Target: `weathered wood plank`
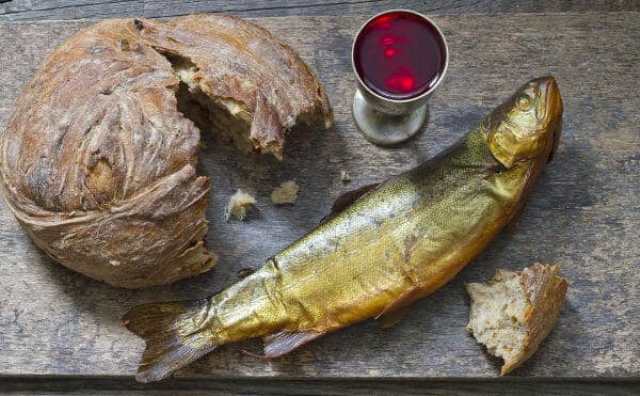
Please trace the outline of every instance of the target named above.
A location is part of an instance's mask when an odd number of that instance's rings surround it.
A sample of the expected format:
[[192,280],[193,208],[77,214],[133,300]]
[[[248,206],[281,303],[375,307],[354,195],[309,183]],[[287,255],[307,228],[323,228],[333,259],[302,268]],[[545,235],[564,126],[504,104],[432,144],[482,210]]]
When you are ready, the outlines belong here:
[[273,16],[296,15],[314,16],[333,15],[362,15],[373,14],[392,8],[403,8],[416,9],[426,13],[456,15],[474,13],[490,14],[522,12],[587,11],[623,11],[640,10],[640,4],[631,1],[613,2],[574,1],[570,2],[555,0],[532,1],[486,0],[437,0],[433,1],[409,0],[351,0],[343,1],[335,0],[331,1],[313,0],[275,0],[260,1],[244,0],[231,3],[223,0],[210,0],[186,2],[178,0],[144,0],[144,7],[145,16],[153,17],[160,16],[172,16],[197,12],[228,12],[245,16]]
[[346,380],[320,381],[311,379],[303,380],[219,380],[195,381],[191,380],[169,381],[158,384],[137,384],[131,379],[87,379],[67,378],[55,379],[33,378],[16,378],[8,380],[0,380],[0,389],[13,396],[34,396],[59,395],[62,391],[66,395],[77,395],[108,396],[126,394],[132,396],[174,396],[237,395],[286,396],[303,395],[308,396],[341,395],[350,396],[387,395],[476,396],[482,395],[503,396],[519,395],[572,396],[620,396],[640,393],[640,386],[637,382],[619,381],[590,381],[568,380],[557,381],[545,380],[532,382],[528,381],[495,380],[439,381],[423,381],[411,379],[397,380]]
[[[368,184],[411,167],[450,144],[521,83],[534,76],[552,73],[557,76],[565,99],[566,114],[563,141],[555,162],[548,167],[516,228],[502,237],[446,288],[416,305],[413,313],[394,328],[382,330],[373,321],[328,336],[291,355],[268,363],[243,354],[239,346],[226,347],[178,374],[182,377],[338,378],[343,377],[495,377],[497,365],[464,331],[468,310],[462,283],[488,279],[497,267],[520,268],[537,260],[559,262],[572,287],[559,325],[536,356],[515,376],[528,377],[637,377],[640,372],[640,346],[636,336],[640,331],[640,273],[637,269],[640,262],[640,139],[639,126],[640,36],[639,13],[479,16],[450,16],[437,18],[449,38],[452,56],[450,74],[431,104],[432,121],[427,131],[416,140],[392,151],[369,145],[353,127],[349,110],[354,84],[348,57],[352,34],[365,17],[262,18],[256,21],[288,40],[318,72],[335,107],[337,126],[326,133],[291,140],[284,164],[266,158],[256,162],[241,158],[233,148],[207,146],[202,155],[202,171],[214,179],[208,216],[213,226],[207,243],[222,257],[217,270],[170,287],[139,291],[118,290],[87,279],[49,261],[34,248],[5,207],[0,208],[0,373],[7,375],[130,375],[134,372],[143,343],[120,327],[119,318],[133,304],[150,301],[202,297],[238,279],[237,271],[248,266],[256,266],[310,229],[326,214],[333,198],[348,188],[338,180],[339,171],[347,168],[354,177],[353,187]],[[49,50],[88,22],[0,23],[0,126],[7,120],[16,94]],[[238,187],[257,193],[259,214],[246,223],[224,223],[222,209],[228,197]],[[268,203],[272,187],[292,177],[303,187],[297,206],[275,208]]]
[[147,17],[172,16],[203,12],[222,12],[245,16],[277,16],[294,15],[313,16],[336,15],[365,15],[372,14],[392,8],[409,8],[440,15],[483,14],[536,13],[551,12],[595,12],[640,11],[640,2],[632,0],[600,1],[581,0],[575,1],[551,0],[434,0],[430,1],[414,0],[334,0],[330,1],[316,0],[236,0],[231,2],[226,0],[82,0],[5,0],[0,2],[0,21],[37,20],[69,20],[131,16],[143,15]]
[[0,20],[7,21],[27,20],[36,21],[48,19],[53,20],[71,20],[91,18],[108,18],[121,17],[129,15],[142,15],[144,10],[144,5],[142,1],[136,0],[131,1],[127,0],[101,0],[97,1],[85,0],[78,1],[68,0],[47,0],[43,1],[19,0],[13,0],[0,5]]

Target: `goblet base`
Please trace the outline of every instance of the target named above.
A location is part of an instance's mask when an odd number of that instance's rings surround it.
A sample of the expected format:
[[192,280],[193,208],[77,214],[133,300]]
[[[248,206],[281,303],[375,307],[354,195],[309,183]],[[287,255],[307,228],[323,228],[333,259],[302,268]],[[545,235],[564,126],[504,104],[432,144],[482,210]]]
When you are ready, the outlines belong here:
[[428,117],[428,103],[406,114],[400,115],[392,115],[383,113],[377,110],[367,103],[364,97],[359,90],[356,90],[353,105],[353,115],[356,126],[368,141],[377,145],[384,146],[393,146],[404,142],[410,139],[420,132],[427,121]]

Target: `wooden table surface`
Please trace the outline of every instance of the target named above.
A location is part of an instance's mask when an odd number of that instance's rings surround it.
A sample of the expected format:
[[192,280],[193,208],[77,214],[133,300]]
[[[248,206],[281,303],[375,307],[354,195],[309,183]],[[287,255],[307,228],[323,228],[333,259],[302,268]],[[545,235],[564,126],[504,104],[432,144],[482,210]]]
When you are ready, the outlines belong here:
[[[332,3],[317,1],[90,1],[48,0],[0,3],[0,131],[11,113],[14,99],[47,53],[68,36],[91,23],[87,18],[135,16],[162,17],[199,12],[224,11],[252,18],[288,41],[321,76],[335,110],[336,128],[290,141],[284,164],[270,159],[250,161],[228,147],[214,147],[211,139],[201,155],[202,171],[214,180],[208,215],[212,227],[207,242],[222,258],[216,269],[202,276],[167,287],[136,291],[115,289],[78,275],[47,259],[28,239],[2,202],[0,212],[0,390],[23,393],[87,386],[106,394],[133,387],[138,393],[150,388],[159,394],[177,394],[180,389],[277,394],[312,393],[355,393],[349,389],[360,386],[362,393],[407,391],[436,394],[509,393],[516,389],[535,392],[544,383],[547,395],[638,391],[632,380],[640,377],[640,233],[640,96],[640,2],[486,1],[343,1]],[[564,135],[556,159],[546,170],[517,225],[499,237],[484,254],[438,293],[416,304],[411,314],[394,328],[383,330],[373,320],[326,337],[282,359],[267,363],[243,354],[238,346],[226,347],[177,374],[179,379],[145,389],[131,383],[143,344],[119,325],[119,318],[131,306],[142,302],[201,297],[237,281],[239,269],[256,266],[310,229],[326,214],[334,198],[341,192],[384,179],[436,154],[468,130],[485,114],[529,78],[547,74],[556,75],[565,101]],[[369,14],[393,7],[410,7],[433,16],[446,33],[452,54],[448,76],[431,103],[431,120],[424,134],[404,146],[390,150],[369,145],[353,127],[349,110],[355,85],[349,60],[352,35]],[[518,269],[535,261],[557,262],[571,285],[560,322],[538,353],[509,379],[496,380],[499,362],[489,357],[464,330],[469,306],[463,288],[464,282],[488,280],[498,267]],[[258,214],[245,223],[224,223],[222,209],[231,193],[240,187],[258,194]],[[276,208],[269,204],[270,189],[287,179],[295,179],[303,188],[296,206]],[[353,175],[352,184],[344,185],[338,178],[342,169]],[[259,350],[258,343],[242,345],[242,349]],[[317,381],[306,385],[298,381],[306,379]]]

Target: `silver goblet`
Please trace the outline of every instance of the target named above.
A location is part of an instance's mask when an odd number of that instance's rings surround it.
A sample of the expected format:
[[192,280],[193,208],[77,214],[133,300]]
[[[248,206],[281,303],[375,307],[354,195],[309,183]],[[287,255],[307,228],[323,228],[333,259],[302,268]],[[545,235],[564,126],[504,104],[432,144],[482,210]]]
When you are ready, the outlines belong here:
[[[383,146],[396,145],[409,139],[419,132],[428,119],[428,101],[444,78],[448,67],[449,55],[448,47],[443,33],[431,19],[419,13],[409,10],[390,10],[376,15],[365,22],[356,35],[352,50],[352,65],[357,81],[357,88],[353,103],[353,116],[357,127],[370,142]],[[373,21],[390,14],[398,14],[406,13],[414,15],[431,28],[442,46],[444,57],[437,79],[424,92],[420,92],[415,96],[408,98],[396,98],[384,96],[367,85],[366,80],[356,65],[356,46],[366,27]]]

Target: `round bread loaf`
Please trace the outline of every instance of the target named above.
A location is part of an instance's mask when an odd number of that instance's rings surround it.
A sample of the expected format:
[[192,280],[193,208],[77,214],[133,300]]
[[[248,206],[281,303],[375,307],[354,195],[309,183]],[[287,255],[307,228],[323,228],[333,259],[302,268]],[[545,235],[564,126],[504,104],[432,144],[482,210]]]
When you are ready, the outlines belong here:
[[234,17],[199,15],[159,22],[140,19],[113,20],[100,23],[76,34],[51,54],[17,101],[15,111],[0,139],[0,171],[2,190],[12,212],[37,245],[55,260],[78,272],[118,287],[135,288],[165,284],[209,270],[215,263],[215,255],[206,248],[203,241],[208,228],[205,216],[209,186],[207,177],[198,176],[195,171],[201,129],[211,129],[232,141],[243,150],[270,153],[281,159],[285,133],[299,122],[318,129],[331,126],[332,116],[327,97],[320,83],[296,53],[261,27]]

